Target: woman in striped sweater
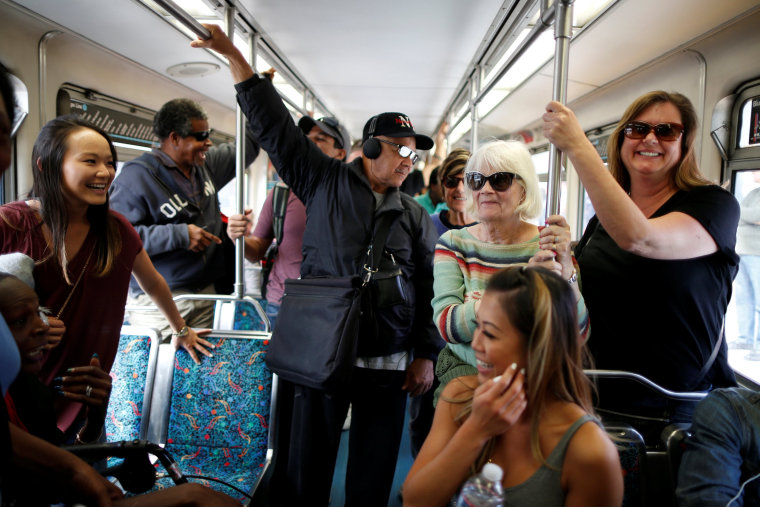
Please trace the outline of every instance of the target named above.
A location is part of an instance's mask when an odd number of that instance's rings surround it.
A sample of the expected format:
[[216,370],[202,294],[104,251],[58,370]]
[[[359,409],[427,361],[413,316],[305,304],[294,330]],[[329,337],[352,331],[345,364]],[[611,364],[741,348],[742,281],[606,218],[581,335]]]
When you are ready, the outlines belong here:
[[432,301],[435,323],[447,344],[439,356],[436,368],[436,374],[440,383],[436,397],[450,380],[457,377],[477,374],[475,355],[470,346],[475,328],[475,318],[486,283],[494,272],[512,264],[527,263],[544,267],[558,274],[570,284],[578,302],[578,314],[581,336],[586,339],[588,331],[588,314],[577,283],[577,265],[572,255],[570,228],[563,216],[553,215],[548,218],[543,228],[527,222],[540,214],[541,198],[538,180],[529,152],[520,141],[495,141],[484,145],[472,155],[464,172],[469,211],[478,217],[479,224],[443,233],[436,246],[434,272],[434,297]]

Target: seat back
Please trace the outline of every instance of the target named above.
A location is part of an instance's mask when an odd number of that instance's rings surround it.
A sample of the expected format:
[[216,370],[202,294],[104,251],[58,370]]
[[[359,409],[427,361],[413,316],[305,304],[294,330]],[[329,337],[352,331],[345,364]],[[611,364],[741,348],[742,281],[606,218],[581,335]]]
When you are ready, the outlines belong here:
[[[197,366],[185,352],[174,353],[173,349],[162,349],[154,401],[154,413],[160,405],[163,417],[153,425],[148,439],[157,438],[176,458],[183,473],[190,477],[194,475],[208,477],[230,484],[245,492],[253,491],[269,463],[272,452],[269,433],[274,422],[270,411],[275,388],[272,374],[266,366],[264,358],[270,337],[270,333],[247,331],[215,331],[205,338],[216,345],[211,358],[202,357],[202,363]],[[213,481],[207,485],[238,498],[242,495]]]
[[217,301],[215,306],[214,323],[214,329],[223,330],[269,331],[271,330],[268,319],[264,311],[265,300],[258,300],[248,297],[244,299],[231,301]]
[[122,326],[117,354],[110,372],[112,379],[112,388],[105,423],[106,439],[111,442],[126,440],[145,439],[147,434],[151,409],[151,394],[153,389],[160,337],[154,329],[131,326]]
[[644,505],[644,481],[647,459],[647,453],[643,437],[631,426],[618,423],[605,423],[604,428],[610,438],[613,442],[618,452],[624,480],[624,492],[623,507],[638,507]]

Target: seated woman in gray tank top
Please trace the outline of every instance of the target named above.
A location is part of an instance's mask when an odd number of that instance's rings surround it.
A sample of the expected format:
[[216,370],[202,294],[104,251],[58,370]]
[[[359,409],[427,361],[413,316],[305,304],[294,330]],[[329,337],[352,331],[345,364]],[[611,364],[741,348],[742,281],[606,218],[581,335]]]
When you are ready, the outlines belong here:
[[583,372],[583,360],[589,356],[578,334],[575,296],[565,280],[542,268],[515,266],[498,272],[489,281],[479,309],[472,345],[477,361],[478,375],[457,378],[446,386],[437,406],[432,428],[403,485],[404,506],[447,505],[468,477],[478,472],[486,462],[497,463],[503,470],[504,506],[529,505],[554,506],[572,505],[599,506],[621,505],[623,496],[623,481],[617,451],[593,415],[590,382]]

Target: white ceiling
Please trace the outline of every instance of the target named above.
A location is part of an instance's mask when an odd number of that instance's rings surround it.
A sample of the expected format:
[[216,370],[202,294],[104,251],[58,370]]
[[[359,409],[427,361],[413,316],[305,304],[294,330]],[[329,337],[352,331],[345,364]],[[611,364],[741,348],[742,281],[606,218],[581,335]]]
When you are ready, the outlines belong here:
[[[352,137],[357,138],[366,119],[381,111],[401,111],[411,116],[417,130],[432,136],[472,57],[503,4],[502,0],[389,0],[382,2],[348,0],[238,0],[329,108],[348,127]],[[678,46],[703,34],[706,30],[758,6],[756,0],[619,0],[606,16],[605,22],[595,24],[571,44],[569,100],[575,99]],[[218,58],[210,52],[189,48],[189,40],[135,0],[13,0],[23,6],[76,33],[165,76],[167,67],[181,63],[200,61],[220,63]],[[538,117],[540,109],[551,98],[552,66],[548,64],[483,120],[482,131],[494,134],[517,131]],[[205,77],[171,78],[229,107],[234,107],[234,92],[227,71]]]

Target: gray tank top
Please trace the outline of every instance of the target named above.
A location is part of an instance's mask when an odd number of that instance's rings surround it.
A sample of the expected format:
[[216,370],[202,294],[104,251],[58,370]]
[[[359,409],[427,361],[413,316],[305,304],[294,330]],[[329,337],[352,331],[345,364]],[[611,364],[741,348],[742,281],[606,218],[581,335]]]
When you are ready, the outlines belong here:
[[562,437],[547,459],[547,463],[557,470],[552,469],[543,465],[527,480],[520,484],[504,489],[504,507],[511,507],[540,505],[544,507],[563,507],[565,500],[565,495],[561,486],[561,476],[563,463],[569,442],[577,430],[588,421],[599,423],[593,416],[586,414],[575,421]]

